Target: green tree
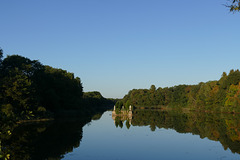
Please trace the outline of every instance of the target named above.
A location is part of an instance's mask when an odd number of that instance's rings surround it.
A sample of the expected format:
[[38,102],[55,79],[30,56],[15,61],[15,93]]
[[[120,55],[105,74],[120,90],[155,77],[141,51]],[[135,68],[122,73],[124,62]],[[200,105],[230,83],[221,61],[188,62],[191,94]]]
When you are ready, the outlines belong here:
[[229,88],[227,92],[225,104],[227,110],[231,112],[235,112],[238,107],[240,104],[240,82],[238,85],[234,85],[232,84]]
[[150,90],[151,92],[155,92],[156,90],[156,89],[155,85],[151,85]]
[[116,109],[120,109],[121,111],[123,104],[123,102],[121,100],[117,102],[115,106],[116,106]]
[[1,102],[1,107],[2,105],[1,112],[8,116],[12,116],[25,119],[25,118],[29,119],[33,114],[39,104],[37,98],[36,90],[35,86],[33,82],[34,77],[39,70],[41,70],[42,66],[38,61],[31,61],[30,59],[16,55],[11,56],[7,56],[2,62],[1,75],[1,97],[0,96]]
[[125,106],[125,109],[128,110],[129,110],[129,106],[131,105],[129,100],[127,100],[127,101],[124,106]]
[[[75,77],[74,74],[64,70],[42,65],[41,63],[36,60],[32,60],[18,55],[14,55],[8,56],[3,60],[3,52],[0,48],[0,122],[4,119],[18,120],[34,118],[45,118],[52,114],[61,110],[75,110],[82,115],[86,114],[91,115],[92,113],[101,112],[113,105],[113,101],[105,98],[98,92],[93,92],[85,93],[83,101],[83,89],[80,77]],[[108,105],[110,106],[103,106]]]
[[83,90],[80,78],[77,77],[75,78],[73,73],[68,72],[65,70],[53,68],[49,66],[44,66],[44,72],[39,75],[42,78],[35,79],[35,83],[37,84],[37,89],[39,96],[41,105],[52,111],[55,111],[59,109],[78,109],[82,108],[81,102],[83,94]]
[[[234,99],[229,95],[232,93],[233,87],[238,85],[240,81],[240,71],[231,69],[229,73],[223,72],[221,79],[217,81],[211,81],[204,83],[202,82],[197,85],[180,85],[172,87],[160,88],[156,89],[154,85],[151,86],[150,89],[134,89],[128,92],[121,101],[124,102],[125,105],[130,103],[132,105],[139,107],[143,106],[147,107],[156,106],[175,107],[179,108],[183,107],[187,107],[194,110],[217,111],[224,111],[223,107],[230,106],[234,103],[235,108],[235,112],[240,112],[240,100],[240,96],[236,95]],[[235,92],[240,93],[240,88],[236,88]],[[230,112],[234,108],[228,107]],[[121,103],[118,100],[117,104]],[[226,96],[228,96],[226,101]]]

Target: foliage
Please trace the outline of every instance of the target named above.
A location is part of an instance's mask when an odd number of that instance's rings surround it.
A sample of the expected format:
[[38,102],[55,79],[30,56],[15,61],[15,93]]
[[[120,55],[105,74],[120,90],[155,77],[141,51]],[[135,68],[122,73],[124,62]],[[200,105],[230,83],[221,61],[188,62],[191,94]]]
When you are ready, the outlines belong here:
[[48,109],[54,111],[52,110],[63,109],[76,109],[81,107],[81,101],[83,93],[83,88],[81,83],[80,78],[77,77],[75,78],[73,73],[70,73],[64,70],[60,69],[53,68],[49,66],[45,66],[45,70],[44,71],[41,75],[42,78],[37,80],[38,87],[37,90],[39,91],[40,99],[40,103]]
[[[68,72],[64,70],[42,65],[41,63],[36,60],[32,60],[18,55],[11,55],[3,59],[3,52],[0,48],[0,131],[0,159],[45,159],[49,157],[56,157],[56,159],[60,159],[63,154],[72,151],[73,147],[79,146],[79,143],[81,139],[82,127],[79,123],[75,123],[74,130],[71,130],[71,123],[64,125],[57,125],[55,128],[51,127],[46,133],[49,137],[40,138],[44,135],[40,133],[45,132],[46,127],[35,128],[29,127],[27,128],[33,131],[28,132],[26,128],[20,131],[21,135],[18,136],[18,126],[16,122],[20,122],[22,120],[33,120],[53,117],[53,115],[57,118],[67,117],[69,119],[75,117],[80,118],[83,123],[90,122],[91,116],[95,115],[92,119],[97,119],[101,117],[101,113],[107,109],[106,105],[112,106],[114,100],[105,99],[99,92],[93,92],[83,93],[83,89],[81,81],[79,77],[75,77],[73,73]],[[66,144],[67,148],[61,148],[62,145],[55,146],[55,143],[49,143],[51,140]],[[49,155],[42,155],[38,152],[43,149],[45,153],[49,153]],[[49,130],[53,130],[53,133],[49,134]],[[73,143],[72,137],[76,137]],[[54,135],[56,131],[60,134]],[[48,151],[52,149],[52,153]]]
[[37,61],[31,61],[30,59],[22,57],[17,55],[12,56],[8,56],[2,61],[1,68],[1,74],[0,79],[1,83],[0,87],[1,111],[4,115],[5,114],[8,118],[9,116],[15,119],[29,119],[33,116],[35,111],[36,111],[38,106],[40,105],[38,100],[35,81],[37,74],[43,70],[43,66]]
[[240,11],[240,0],[230,0],[230,4],[225,5],[228,7],[229,7],[231,12],[233,12]]
[[127,106],[131,105],[139,107],[143,106],[152,107],[158,106],[162,107],[162,106],[182,108],[186,107],[195,110],[213,111],[224,112],[236,112],[240,113],[240,85],[239,87],[240,79],[240,70],[231,70],[228,75],[224,72],[223,72],[221,79],[217,81],[211,81],[204,83],[202,82],[196,85],[180,85],[172,87],[168,87],[164,88],[159,87],[157,90],[153,84],[148,91],[148,89],[135,89],[131,90],[128,94],[124,96],[124,98],[116,103],[116,107],[119,107],[119,105]]
[[38,119],[51,116],[53,113],[62,112],[63,110],[67,110],[71,111],[76,110],[82,114],[92,112],[105,110],[107,109],[101,106],[108,105],[113,105],[113,100],[109,100],[105,98],[98,92],[93,92],[83,93],[83,89],[81,81],[79,77],[75,77],[74,74],[64,70],[43,65],[36,60],[32,60],[18,55],[14,55],[8,56],[3,60],[3,52],[0,48],[0,122],[4,119],[10,119],[13,121],[17,121],[25,119]]
[[115,103],[116,110],[121,110],[123,105],[123,102],[121,101],[117,101],[116,105]]
[[100,92],[94,91],[92,92],[84,92],[83,95],[83,105],[88,108],[86,109],[90,112],[97,111],[101,111],[112,108],[113,104],[114,106],[114,101],[111,99],[107,99],[102,96]]

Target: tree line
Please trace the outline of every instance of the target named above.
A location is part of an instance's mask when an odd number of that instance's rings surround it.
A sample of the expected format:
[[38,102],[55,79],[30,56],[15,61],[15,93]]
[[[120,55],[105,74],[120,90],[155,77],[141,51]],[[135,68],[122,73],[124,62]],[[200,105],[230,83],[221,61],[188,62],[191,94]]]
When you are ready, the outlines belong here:
[[16,121],[24,119],[33,119],[52,116],[59,110],[77,110],[84,114],[93,111],[97,111],[99,106],[112,104],[112,101],[105,98],[98,92],[88,93],[83,93],[83,87],[80,78],[74,76],[74,74],[64,70],[41,64],[39,61],[30,59],[19,55],[11,55],[3,59],[3,52],[0,48],[0,120],[2,121],[7,119],[16,120]]
[[121,108],[122,105],[127,106],[132,105],[138,107],[144,106],[151,107],[157,106],[164,107],[168,107],[189,108],[193,110],[215,111],[220,112],[240,112],[240,70],[231,70],[229,73],[223,72],[222,77],[217,81],[211,81],[204,83],[202,82],[196,85],[181,85],[170,87],[161,88],[161,87],[157,88],[153,85],[148,89],[134,89],[129,91],[127,95],[124,96],[124,98],[116,103],[116,108]]

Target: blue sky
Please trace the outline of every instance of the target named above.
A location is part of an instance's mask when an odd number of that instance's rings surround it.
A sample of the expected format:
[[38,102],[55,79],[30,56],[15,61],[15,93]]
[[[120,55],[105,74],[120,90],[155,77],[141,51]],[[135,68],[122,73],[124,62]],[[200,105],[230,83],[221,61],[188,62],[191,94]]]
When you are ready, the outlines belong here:
[[169,1],[157,0],[72,0],[68,1],[64,0],[43,0],[39,1],[33,0],[9,0],[11,1],[0,0],[0,4],[1,8],[0,13],[0,46],[4,51],[5,55],[18,54],[33,59],[37,59],[43,64],[67,70],[72,72],[82,80],[84,91],[100,91],[104,97],[122,98],[130,90],[134,88],[149,88],[153,84],[157,87],[168,87],[181,84],[195,84],[212,80],[219,80],[223,71],[229,72],[232,69],[239,69],[240,62],[239,39],[240,13],[231,14],[224,5],[228,0],[203,0],[199,1],[195,0],[173,0]]

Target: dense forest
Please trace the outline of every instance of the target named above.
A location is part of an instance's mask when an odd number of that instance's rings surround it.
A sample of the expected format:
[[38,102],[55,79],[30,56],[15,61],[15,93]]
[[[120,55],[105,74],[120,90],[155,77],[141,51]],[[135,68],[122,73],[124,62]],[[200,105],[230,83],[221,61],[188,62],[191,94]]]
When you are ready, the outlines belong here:
[[[115,102],[115,99],[106,99],[98,92],[83,92],[83,87],[79,77],[75,77],[73,73],[68,72],[65,70],[55,68],[41,64],[39,61],[26,58],[19,55],[6,56],[3,60],[3,52],[0,48],[0,134],[0,159],[40,159],[47,156],[58,157],[72,149],[73,147],[78,145],[81,139],[82,127],[93,119],[98,119],[105,110],[112,108]],[[31,132],[27,132],[28,125],[25,129],[21,130],[21,136],[18,136],[18,127],[22,128],[24,124],[20,125],[18,123],[48,120],[55,118],[57,121],[42,124],[43,126],[61,121],[60,125],[54,126],[50,135],[47,134],[46,140],[40,138],[46,136],[45,127],[36,128],[32,128],[36,134],[32,135]],[[51,147],[54,153],[44,155],[36,154],[37,157],[32,157],[40,149],[35,147],[38,146],[49,150]],[[51,143],[47,149],[46,145],[53,141],[58,141],[67,145],[66,149],[59,146],[55,146]],[[72,120],[79,121],[78,126],[74,126],[71,131]],[[58,136],[52,134],[56,130],[60,131]],[[27,148],[22,148],[22,144],[25,144]],[[55,140],[51,138],[55,136]],[[74,135],[76,140],[73,139]]]
[[83,87],[80,78],[74,76],[74,74],[61,69],[54,68],[49,66],[42,65],[39,61],[30,59],[17,55],[6,56],[3,60],[3,51],[0,49],[0,122],[9,121],[9,120],[16,121],[27,119],[38,119],[55,116],[58,113],[62,113],[66,111],[76,112],[81,115],[90,114],[106,108],[105,107],[113,104],[113,101],[105,98],[98,92],[83,93]]
[[119,108],[123,105],[127,107],[131,105],[138,107],[140,106],[155,107],[157,106],[162,107],[188,108],[194,110],[212,111],[221,112],[240,112],[240,70],[231,70],[228,74],[223,71],[222,77],[217,81],[211,81],[204,83],[202,82],[196,85],[180,85],[172,87],[161,88],[161,87],[157,88],[153,85],[148,89],[135,89],[131,90],[128,94],[124,96],[124,98],[116,103],[116,107]]

